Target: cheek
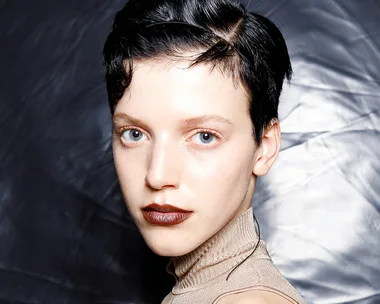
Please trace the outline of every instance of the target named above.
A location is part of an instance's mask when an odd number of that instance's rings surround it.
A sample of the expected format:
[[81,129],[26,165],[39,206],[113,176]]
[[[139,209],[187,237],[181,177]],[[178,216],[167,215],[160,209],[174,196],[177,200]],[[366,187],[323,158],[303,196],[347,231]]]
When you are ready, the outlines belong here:
[[144,160],[141,156],[141,154],[127,153],[120,148],[114,148],[114,160],[115,166],[119,181],[121,189],[125,197],[135,196],[138,195],[136,192],[140,191],[145,184],[145,175],[143,170]]
[[229,197],[240,191],[245,191],[249,183],[250,178],[252,175],[252,170],[253,148],[246,147],[246,150],[233,148],[222,150],[216,153],[210,153],[194,160],[188,162],[188,167],[186,171],[189,172],[195,185],[194,190],[197,189],[205,195],[214,197],[216,196],[223,198],[222,196]]

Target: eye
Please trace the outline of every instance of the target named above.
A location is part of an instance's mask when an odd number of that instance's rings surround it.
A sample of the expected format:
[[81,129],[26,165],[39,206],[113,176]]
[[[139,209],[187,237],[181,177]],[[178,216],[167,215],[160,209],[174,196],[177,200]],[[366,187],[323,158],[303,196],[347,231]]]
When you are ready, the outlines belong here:
[[193,136],[192,137],[192,141],[193,141],[198,145],[211,145],[215,144],[218,140],[218,139],[217,135],[212,133],[213,132],[202,131],[204,132],[199,132]]
[[137,143],[143,141],[147,139],[147,136],[141,131],[137,129],[128,129],[121,132],[121,138],[123,142],[128,143]]

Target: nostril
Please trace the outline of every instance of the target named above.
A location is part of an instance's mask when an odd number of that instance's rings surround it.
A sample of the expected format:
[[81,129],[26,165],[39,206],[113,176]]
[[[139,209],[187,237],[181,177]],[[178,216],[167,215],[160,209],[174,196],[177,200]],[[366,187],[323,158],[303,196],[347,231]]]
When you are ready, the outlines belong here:
[[150,172],[146,175],[145,180],[145,184],[150,188],[154,189],[159,190],[164,187],[165,183],[162,177],[161,177],[156,174],[152,174],[152,172]]
[[178,186],[178,179],[173,176],[155,176],[148,174],[147,174],[145,178],[145,185],[150,188],[156,190],[160,190],[166,188],[177,188]]
[[170,187],[171,188],[177,188],[178,186],[181,166],[177,159],[172,156],[177,156],[172,153],[173,149],[169,149],[162,146],[156,146],[153,152],[149,161],[145,178],[145,182],[146,186],[152,189],[157,190]]

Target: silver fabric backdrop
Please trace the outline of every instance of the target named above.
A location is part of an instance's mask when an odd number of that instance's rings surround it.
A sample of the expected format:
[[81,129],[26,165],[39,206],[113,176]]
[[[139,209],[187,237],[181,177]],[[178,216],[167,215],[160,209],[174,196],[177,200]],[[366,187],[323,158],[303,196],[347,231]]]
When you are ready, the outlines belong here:
[[380,303],[380,94],[380,1],[331,1],[292,0],[288,1],[262,1],[256,8],[269,14],[285,33],[294,69],[294,77],[291,86],[286,86],[282,99],[280,114],[283,136],[282,148],[278,162],[269,175],[261,180],[254,201],[254,206],[274,261],[282,271],[298,288],[309,303]]

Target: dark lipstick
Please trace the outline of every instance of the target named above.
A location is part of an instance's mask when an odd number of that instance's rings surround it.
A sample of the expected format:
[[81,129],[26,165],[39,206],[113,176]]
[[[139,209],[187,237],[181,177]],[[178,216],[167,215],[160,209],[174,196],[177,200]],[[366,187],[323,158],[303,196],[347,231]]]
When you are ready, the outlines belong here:
[[174,206],[166,204],[161,205],[154,203],[143,208],[142,211],[145,220],[154,225],[169,226],[176,225],[184,221],[191,216],[192,212],[190,211],[184,210]]

